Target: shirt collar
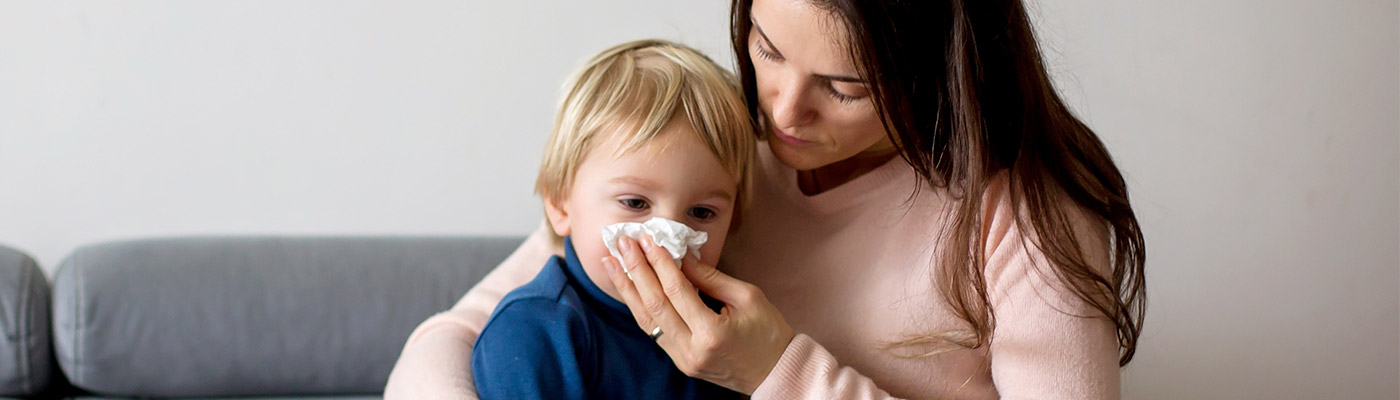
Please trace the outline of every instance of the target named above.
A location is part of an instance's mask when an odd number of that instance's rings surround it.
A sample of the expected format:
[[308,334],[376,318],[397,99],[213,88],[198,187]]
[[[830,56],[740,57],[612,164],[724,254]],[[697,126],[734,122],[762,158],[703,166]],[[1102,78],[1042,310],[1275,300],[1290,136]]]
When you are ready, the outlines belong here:
[[606,308],[629,319],[631,314],[625,303],[611,297],[594,283],[589,277],[583,268],[578,258],[570,237],[566,237],[564,244],[564,253],[565,270],[576,284],[594,301],[601,304]]

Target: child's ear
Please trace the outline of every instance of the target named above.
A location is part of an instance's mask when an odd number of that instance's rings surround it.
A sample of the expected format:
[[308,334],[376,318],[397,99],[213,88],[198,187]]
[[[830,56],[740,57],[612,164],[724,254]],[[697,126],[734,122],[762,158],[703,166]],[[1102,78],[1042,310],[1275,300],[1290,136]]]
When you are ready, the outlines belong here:
[[560,237],[565,237],[571,234],[569,214],[564,207],[567,200],[561,200],[557,202],[546,195],[545,206],[545,210],[546,216],[555,234]]

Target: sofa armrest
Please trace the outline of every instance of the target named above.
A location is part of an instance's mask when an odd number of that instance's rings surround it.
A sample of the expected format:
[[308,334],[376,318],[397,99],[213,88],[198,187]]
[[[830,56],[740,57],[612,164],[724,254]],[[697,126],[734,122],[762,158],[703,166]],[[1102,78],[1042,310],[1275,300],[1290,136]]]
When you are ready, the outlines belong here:
[[49,386],[53,366],[50,342],[50,290],[46,279],[34,259],[16,250],[0,246],[0,396],[36,396]]

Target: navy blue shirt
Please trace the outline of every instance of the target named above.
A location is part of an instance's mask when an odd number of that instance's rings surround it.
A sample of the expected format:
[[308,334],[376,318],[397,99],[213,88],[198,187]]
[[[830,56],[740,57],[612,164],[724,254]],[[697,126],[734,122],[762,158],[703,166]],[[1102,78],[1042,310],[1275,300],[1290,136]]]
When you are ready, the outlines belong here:
[[705,381],[688,377],[681,373],[661,348],[640,329],[625,304],[607,295],[589,279],[578,260],[570,240],[565,238],[565,257],[553,256],[534,280],[508,293],[497,306],[475,343],[472,358],[473,375],[478,394],[483,400],[506,399],[694,399],[737,398],[736,393]]

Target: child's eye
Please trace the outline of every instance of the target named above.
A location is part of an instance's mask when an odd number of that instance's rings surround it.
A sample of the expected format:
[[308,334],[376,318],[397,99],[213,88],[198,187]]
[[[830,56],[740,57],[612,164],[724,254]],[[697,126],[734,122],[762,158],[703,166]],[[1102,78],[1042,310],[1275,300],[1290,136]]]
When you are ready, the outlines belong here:
[[646,200],[634,198],[630,198],[626,199],[619,200],[619,203],[626,208],[634,210],[644,210],[650,207]]
[[695,218],[701,220],[707,220],[711,219],[715,217],[717,213],[713,210],[708,208],[702,207],[695,207],[690,209],[688,213],[690,217]]

